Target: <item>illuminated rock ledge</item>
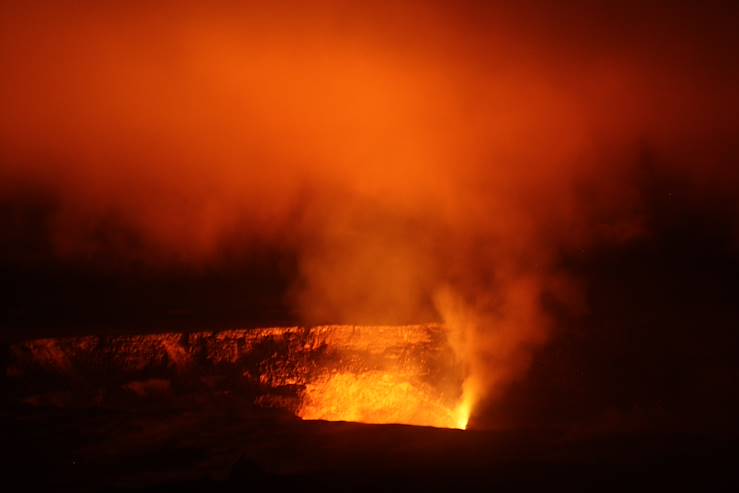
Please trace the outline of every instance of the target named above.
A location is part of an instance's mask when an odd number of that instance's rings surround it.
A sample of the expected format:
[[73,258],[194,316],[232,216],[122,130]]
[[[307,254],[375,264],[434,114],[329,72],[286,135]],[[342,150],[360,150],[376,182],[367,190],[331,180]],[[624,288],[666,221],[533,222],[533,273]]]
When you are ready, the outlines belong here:
[[467,415],[458,410],[463,373],[448,344],[444,327],[437,325],[389,326],[335,326],[296,327],[122,336],[91,336],[27,341],[10,346],[7,373],[11,398],[28,405],[71,406],[127,406],[139,401],[156,403],[186,398],[201,400],[215,396],[245,399],[259,407],[286,409],[305,419],[341,420],[374,423],[398,423],[455,428],[465,427]]

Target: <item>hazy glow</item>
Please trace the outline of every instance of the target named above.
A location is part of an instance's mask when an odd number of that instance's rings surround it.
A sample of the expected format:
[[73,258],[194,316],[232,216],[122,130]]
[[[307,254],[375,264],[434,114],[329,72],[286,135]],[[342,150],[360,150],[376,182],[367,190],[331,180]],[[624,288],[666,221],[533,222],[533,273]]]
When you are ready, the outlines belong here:
[[[75,258],[104,256],[110,246],[99,234],[99,224],[114,224],[135,240],[114,247],[144,262],[205,264],[231,248],[248,251],[256,245],[297,251],[299,275],[289,296],[306,323],[402,323],[441,319],[455,331],[455,356],[466,362],[475,399],[463,404],[467,412],[483,398],[492,398],[527,367],[535,348],[548,340],[550,328],[540,300],[546,295],[568,306],[579,306],[581,296],[557,261],[557,255],[603,242],[627,241],[645,232],[634,174],[645,141],[662,156],[674,172],[695,180],[707,190],[722,190],[732,172],[714,164],[723,147],[713,143],[732,133],[729,115],[736,115],[736,64],[679,25],[647,23],[648,30],[627,22],[591,26],[577,9],[455,8],[424,2],[368,8],[364,2],[306,2],[257,6],[180,2],[150,8],[122,3],[4,3],[0,15],[0,63],[9,68],[0,80],[0,195],[11,196],[29,191],[56,204],[47,230],[58,255]],[[426,394],[410,382],[390,376],[412,402],[425,402]],[[323,383],[325,394],[344,388],[353,397],[359,382],[338,378]],[[431,406],[426,422],[441,422],[445,412]],[[370,394],[389,386],[380,378]],[[306,409],[307,416],[331,413]]]
[[334,374],[324,380],[308,383],[298,415],[304,419],[316,419],[334,421],[351,421],[369,423],[390,423],[465,429],[469,418],[468,411],[460,405],[450,407],[438,398],[433,388],[420,382],[414,382],[411,376],[388,372],[369,372],[361,374],[341,373]]

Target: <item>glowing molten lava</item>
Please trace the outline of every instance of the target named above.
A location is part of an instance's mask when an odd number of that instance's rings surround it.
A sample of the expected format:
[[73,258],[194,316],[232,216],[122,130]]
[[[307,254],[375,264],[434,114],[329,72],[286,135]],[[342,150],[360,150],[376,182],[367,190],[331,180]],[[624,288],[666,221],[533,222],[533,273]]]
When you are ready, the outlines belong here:
[[369,423],[396,423],[437,427],[466,429],[469,411],[461,405],[451,408],[435,395],[434,389],[420,382],[413,382],[408,376],[391,372],[370,371],[362,374],[339,373],[307,385],[298,414],[302,419],[318,419],[336,421],[351,421]]
[[351,421],[369,423],[391,423],[450,428],[466,429],[469,413],[469,407],[461,394],[463,370],[451,352],[445,328],[432,326],[390,327],[357,327],[335,326],[330,328],[334,344],[327,347],[336,363],[330,363],[314,378],[306,383],[297,413],[301,418],[337,421]]

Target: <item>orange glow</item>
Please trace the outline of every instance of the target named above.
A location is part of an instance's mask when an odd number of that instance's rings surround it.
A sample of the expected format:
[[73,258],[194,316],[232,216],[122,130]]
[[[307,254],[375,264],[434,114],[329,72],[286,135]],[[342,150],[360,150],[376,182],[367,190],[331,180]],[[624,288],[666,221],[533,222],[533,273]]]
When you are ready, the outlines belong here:
[[[300,414],[306,418],[399,422],[463,428],[474,406],[493,398],[527,369],[535,352],[552,334],[543,299],[576,306],[580,296],[562,265],[562,253],[582,252],[603,242],[627,241],[648,227],[640,212],[640,156],[644,141],[669,168],[698,181],[704,191],[723,190],[737,172],[714,164],[727,148],[720,139],[736,134],[731,124],[737,111],[735,54],[721,64],[719,42],[702,46],[677,27],[617,21],[627,39],[607,37],[608,29],[588,25],[558,3],[534,16],[528,7],[462,8],[453,2],[282,2],[181,2],[142,7],[133,2],[3,2],[0,8],[0,64],[8,68],[0,79],[0,199],[29,191],[52,209],[40,232],[55,255],[113,265],[120,256],[161,267],[174,263],[195,267],[266,249],[295,255],[287,296],[299,323],[397,324],[431,320],[444,323],[452,331],[448,342],[425,340],[429,333],[395,328],[326,328],[336,358],[316,375],[292,375],[306,385]],[[426,366],[428,351],[449,348],[435,359],[450,367],[440,389]],[[392,352],[413,340],[419,353]],[[733,203],[735,192],[729,185],[725,202]],[[717,57],[695,56],[704,49]]]
[[447,428],[466,429],[470,410],[461,404],[451,406],[438,397],[433,388],[420,382],[414,382],[412,376],[389,372],[372,371],[363,374],[337,373],[319,381],[312,382],[306,386],[302,404],[298,412],[301,418],[311,420],[316,419],[334,421],[351,421],[369,423],[390,423]]
[[296,415],[308,420],[351,421],[369,423],[387,423],[465,429],[469,418],[471,401],[466,380],[467,356],[458,353],[451,343],[449,330],[441,326],[423,325],[419,326],[334,326],[313,328],[314,333],[320,334],[330,356],[306,383]]

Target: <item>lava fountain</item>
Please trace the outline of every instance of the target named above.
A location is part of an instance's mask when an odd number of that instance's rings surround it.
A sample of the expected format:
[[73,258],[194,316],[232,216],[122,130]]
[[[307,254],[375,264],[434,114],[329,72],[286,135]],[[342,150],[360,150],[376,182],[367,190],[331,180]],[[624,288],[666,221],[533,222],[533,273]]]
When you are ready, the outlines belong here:
[[467,365],[452,350],[447,329],[439,324],[405,326],[349,326],[290,327],[130,336],[94,336],[26,341],[12,345],[6,373],[11,384],[11,397],[28,405],[133,405],[131,399],[163,399],[192,398],[192,394],[232,395],[248,399],[259,407],[288,409],[303,420],[351,421],[369,423],[391,423],[459,429],[466,428],[470,411],[469,396],[463,393]]

